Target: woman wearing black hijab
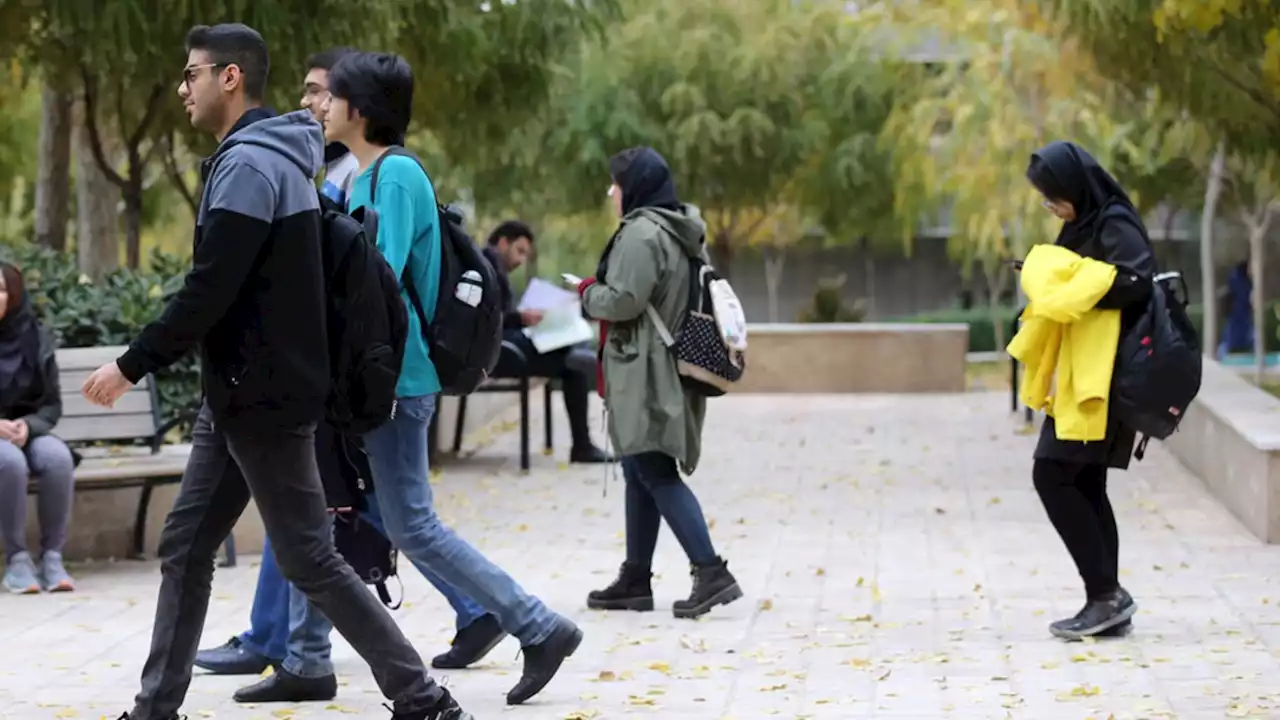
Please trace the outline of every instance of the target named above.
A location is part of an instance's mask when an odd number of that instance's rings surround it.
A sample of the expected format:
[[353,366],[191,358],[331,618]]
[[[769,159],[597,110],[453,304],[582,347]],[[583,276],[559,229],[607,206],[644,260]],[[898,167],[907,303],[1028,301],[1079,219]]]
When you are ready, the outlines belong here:
[[[1046,417],[1034,455],[1033,481],[1048,515],[1072,557],[1085,584],[1087,603],[1076,616],[1051,623],[1053,635],[1067,639],[1126,632],[1137,606],[1118,580],[1118,530],[1106,488],[1108,469],[1127,469],[1134,448],[1135,432],[1110,416],[1105,437],[1099,443],[1058,440],[1053,417]],[[1055,243],[1088,258],[1117,266],[1118,272],[1111,288],[1095,307],[1121,311],[1121,338],[1144,312],[1157,268],[1142,220],[1121,186],[1086,151],[1073,143],[1056,141],[1032,155],[1027,172],[1028,181],[1044,196],[1044,207],[1065,222]]]
[[[61,416],[62,407],[53,335],[40,325],[24,290],[23,276],[15,266],[0,262],[0,536],[4,542],[6,565],[3,586],[10,592],[20,594],[38,593],[42,588],[51,591],[73,591],[74,583],[64,567],[61,552],[66,539],[73,495],[74,458],[67,445],[50,433]],[[38,508],[43,553],[38,567],[25,546],[28,479],[34,474],[39,482]]]
[[692,565],[693,589],[688,599],[674,601],[673,614],[679,618],[696,618],[743,595],[726,562],[716,554],[699,501],[681,475],[693,474],[700,457],[705,398],[685,390],[672,355],[654,321],[656,315],[668,329],[676,330],[687,311],[693,260],[703,258],[705,227],[696,208],[679,203],[670,169],[660,154],[649,148],[632,148],[610,159],[610,194],[621,223],[606,248],[594,277],[583,281],[579,289],[585,314],[601,322],[599,390],[606,403],[610,438],[621,460],[625,479],[626,557],[617,579],[606,588],[590,592],[587,603],[592,610],[653,610],[652,566],[660,525],[664,519]]

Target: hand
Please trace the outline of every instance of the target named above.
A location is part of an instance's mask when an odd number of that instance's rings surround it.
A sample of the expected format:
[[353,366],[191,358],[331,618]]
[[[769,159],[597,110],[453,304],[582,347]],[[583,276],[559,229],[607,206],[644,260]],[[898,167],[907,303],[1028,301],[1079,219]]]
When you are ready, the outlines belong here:
[[13,420],[0,420],[0,440],[13,441],[17,436],[18,431],[17,426],[19,421]]
[[81,389],[82,393],[90,402],[105,407],[112,407],[121,396],[134,385],[121,372],[117,364],[113,361],[104,365],[90,375],[84,383]]
[[24,447],[29,438],[29,427],[25,421],[21,420],[10,421],[10,430],[12,431],[8,439],[14,445],[20,448]]
[[545,314],[543,311],[537,310],[522,310],[520,314],[524,326],[529,327],[539,324],[543,318]]

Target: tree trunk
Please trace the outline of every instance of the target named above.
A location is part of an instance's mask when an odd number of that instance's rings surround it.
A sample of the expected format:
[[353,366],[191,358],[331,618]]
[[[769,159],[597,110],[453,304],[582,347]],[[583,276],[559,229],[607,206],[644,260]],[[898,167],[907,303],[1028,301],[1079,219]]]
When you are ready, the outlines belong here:
[[118,186],[104,174],[95,158],[84,122],[76,123],[75,138],[77,213],[78,217],[76,239],[78,262],[81,272],[96,280],[109,271],[119,267],[119,234],[118,209],[120,194]]
[[1255,382],[1261,387],[1265,378],[1266,368],[1266,359],[1265,288],[1265,237],[1270,224],[1275,201],[1268,199],[1258,214],[1250,217],[1247,213],[1244,218],[1249,230],[1249,240],[1252,289],[1252,309],[1255,339],[1254,338]]
[[876,302],[876,273],[875,260],[870,237],[862,237],[861,244],[863,262],[866,316],[867,319],[873,321],[877,319]]
[[786,259],[786,248],[777,248],[765,247],[763,251],[765,276],[768,301],[768,323],[780,323],[778,294]]
[[38,171],[35,195],[35,235],[37,243],[59,251],[66,250],[70,199],[71,132],[73,123],[73,99],[70,93],[58,91],[46,81],[42,89],[42,123],[38,141]]
[[1001,299],[1009,278],[1009,271],[1003,262],[998,259],[982,261],[983,274],[986,281],[988,306],[991,321],[996,352],[1003,356],[1006,351],[1008,340],[1005,336],[1005,327],[1002,322],[1001,311]]
[[126,248],[126,259],[127,267],[134,269],[139,268],[141,263],[141,246],[143,189],[140,177],[131,177],[130,181],[123,192]]
[[1203,336],[1202,341],[1204,356],[1211,358],[1215,356],[1218,344],[1217,286],[1213,248],[1213,234],[1218,202],[1222,192],[1226,152],[1224,141],[1220,141],[1210,166],[1209,175],[1205,193],[1201,222],[1200,255],[1201,267]]
[[719,275],[727,279],[731,277],[731,266],[734,256],[732,240],[727,233],[717,233],[715,242],[710,244],[709,251],[712,263]]

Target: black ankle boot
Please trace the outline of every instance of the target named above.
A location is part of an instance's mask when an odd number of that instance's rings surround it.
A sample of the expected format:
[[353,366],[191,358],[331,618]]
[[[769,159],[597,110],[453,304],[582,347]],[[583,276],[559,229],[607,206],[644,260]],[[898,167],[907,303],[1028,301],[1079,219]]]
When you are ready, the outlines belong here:
[[587,605],[589,609],[600,610],[652,611],[655,607],[651,584],[652,574],[649,570],[630,563],[624,562],[615,581],[604,589],[591,591],[588,596]]
[[714,562],[704,565],[696,565],[692,567],[693,587],[690,597],[686,600],[678,600],[673,605],[673,613],[676,618],[689,619],[700,617],[718,605],[726,605],[744,596],[735,578],[727,569],[727,562],[719,557]]
[[1057,621],[1050,625],[1051,635],[1068,640],[1075,640],[1100,635],[1129,621],[1137,611],[1137,605],[1127,591],[1121,587],[1112,592],[1090,599],[1074,617]]

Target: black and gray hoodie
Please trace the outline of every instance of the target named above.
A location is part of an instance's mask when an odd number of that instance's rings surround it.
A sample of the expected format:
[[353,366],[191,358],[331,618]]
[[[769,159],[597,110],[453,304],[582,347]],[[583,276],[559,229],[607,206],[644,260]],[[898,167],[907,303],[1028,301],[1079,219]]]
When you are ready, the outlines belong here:
[[205,186],[197,218],[192,265],[183,285],[157,320],[148,325],[117,362],[124,375],[132,381],[167,366],[200,344],[205,401],[219,422],[269,428],[287,428],[315,422],[323,417],[329,377],[320,217],[315,178],[323,163],[324,136],[321,127],[305,109],[280,116],[260,107],[245,113],[202,166]]

